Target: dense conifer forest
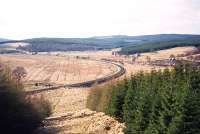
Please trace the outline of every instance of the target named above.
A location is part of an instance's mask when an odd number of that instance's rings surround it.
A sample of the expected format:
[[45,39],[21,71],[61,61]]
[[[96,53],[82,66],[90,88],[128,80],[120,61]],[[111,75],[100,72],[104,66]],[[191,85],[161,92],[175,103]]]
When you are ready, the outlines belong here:
[[194,46],[199,47],[200,45],[200,39],[198,38],[194,38],[196,39],[183,39],[169,40],[153,41],[145,42],[138,45],[130,45],[122,48],[122,51],[121,49],[120,54],[124,54],[128,55],[131,54],[147,52],[151,52],[161,50],[177,47],[190,46]]
[[182,65],[176,67],[173,69],[167,69],[156,71],[154,70],[149,73],[141,72],[137,74],[113,84],[113,83],[103,87],[96,87],[91,90],[87,100],[87,107],[93,110],[102,111],[116,118],[120,121],[125,123],[126,128],[123,130],[127,134],[200,134],[200,67],[192,67],[188,65]]

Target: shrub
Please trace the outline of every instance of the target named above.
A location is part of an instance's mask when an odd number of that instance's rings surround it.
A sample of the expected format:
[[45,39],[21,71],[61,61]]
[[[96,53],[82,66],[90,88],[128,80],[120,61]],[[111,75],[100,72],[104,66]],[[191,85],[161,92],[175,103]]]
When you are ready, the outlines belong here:
[[107,84],[106,84],[102,86],[94,86],[94,87],[90,89],[89,94],[87,98],[87,105],[86,103],[87,108],[91,109],[92,110],[101,112],[105,112],[108,106],[108,104],[110,101],[111,96],[112,94],[113,84],[112,82]]
[[89,109],[101,112],[104,112],[110,115],[114,116],[118,118],[122,118],[123,113],[122,112],[123,105],[124,103],[124,99],[126,92],[127,88],[128,90],[127,82],[128,82],[126,78],[125,80],[121,81],[117,81],[108,83],[102,86],[96,86],[91,89],[90,88],[89,94],[87,98],[87,108],[89,108]]
[[100,86],[99,88],[97,85],[97,87],[90,89],[89,94],[87,98],[87,105],[86,103],[87,108],[88,108],[95,111],[97,110],[97,105],[99,104],[99,100],[100,100],[102,94],[102,90]]
[[[44,101],[45,100],[41,101],[39,99],[36,101],[32,101],[28,100],[23,90],[23,86],[20,82],[13,78],[12,74],[9,68],[4,68],[4,69],[0,71],[0,108],[1,106],[0,113],[0,127],[1,133],[8,133],[15,134],[13,133],[20,134],[27,134],[31,133],[38,127],[42,125],[42,121],[45,117],[49,115],[50,112],[47,104],[49,104]],[[38,104],[38,105],[31,103],[34,102]],[[43,106],[47,106],[48,107],[43,107]]]
[[34,109],[36,109],[41,117],[42,118],[44,118],[50,116],[52,111],[52,106],[51,108],[50,102],[45,99],[44,96],[34,96],[30,98],[27,98],[27,102],[28,101],[30,105],[32,105]]

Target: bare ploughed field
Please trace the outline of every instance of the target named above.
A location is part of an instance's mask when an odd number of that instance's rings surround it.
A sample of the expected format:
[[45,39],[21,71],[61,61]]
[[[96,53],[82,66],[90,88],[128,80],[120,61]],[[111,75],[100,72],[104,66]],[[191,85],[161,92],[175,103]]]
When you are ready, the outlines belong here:
[[27,55],[18,54],[14,55],[1,55],[0,57],[2,62],[7,64],[12,68],[17,67],[15,66],[20,66],[24,67],[27,72],[27,76],[25,77],[24,82],[41,82],[57,84],[70,84],[80,82],[82,82],[95,79],[105,76],[109,75],[115,72],[117,69],[114,65],[98,61],[87,59],[78,59],[74,57],[67,56],[63,57],[59,56],[39,55]]

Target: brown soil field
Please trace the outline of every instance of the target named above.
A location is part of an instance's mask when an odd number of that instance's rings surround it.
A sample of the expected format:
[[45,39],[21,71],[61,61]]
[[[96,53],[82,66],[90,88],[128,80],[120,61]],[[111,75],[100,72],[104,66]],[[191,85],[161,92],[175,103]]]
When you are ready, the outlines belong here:
[[164,67],[154,66],[148,65],[134,64],[129,64],[125,63],[124,66],[126,68],[127,72],[126,73],[126,77],[128,77],[132,74],[133,74],[137,73],[141,71],[146,72],[150,72],[151,70],[155,70],[164,69]]
[[[197,51],[197,48],[195,47],[190,46],[187,46],[183,47],[179,47],[163,50],[151,52],[143,53],[139,54],[141,55],[135,60],[138,61],[147,61],[147,56],[149,56],[151,60],[156,60],[169,58],[171,54],[172,55],[177,56],[183,54],[183,55],[189,52],[196,51]],[[120,56],[118,55],[116,56],[112,55],[112,52],[118,51],[121,49],[114,49],[110,51],[88,51],[82,52],[78,51],[74,52],[65,52],[59,53],[60,55],[67,56],[77,56],[88,57],[92,57],[98,59],[103,58],[107,58],[112,59],[118,61],[126,62],[130,62],[132,60],[132,56],[134,55],[124,56],[125,55]]]
[[95,79],[114,73],[117,69],[114,65],[98,61],[93,60],[81,59],[77,59],[73,57],[47,56],[49,55],[27,55],[20,54],[16,55],[0,55],[1,62],[5,63],[11,67],[11,68],[15,68],[16,66],[20,66],[24,67],[27,72],[27,75],[23,82],[41,82],[57,84],[70,84],[80,82],[82,82]]
[[[170,57],[170,55],[174,55],[175,57],[179,57],[179,55],[184,55],[191,52],[196,51],[198,51],[196,47],[188,46],[184,47],[179,47],[163,50],[151,52],[143,53],[141,53],[139,57],[136,58],[136,61],[141,61],[145,62],[147,61],[147,57],[149,57],[151,61],[156,60],[166,59]],[[130,55],[126,57],[123,57],[121,60],[130,62],[132,60],[132,56],[134,55]]]
[[185,54],[192,51],[196,51],[198,49],[195,47],[188,46],[190,47],[179,47],[163,50],[157,51],[149,53],[145,53],[141,54],[141,57],[139,57],[139,60],[143,60],[144,62],[146,60],[146,56],[148,56],[152,59],[150,60],[156,60],[168,58],[171,56],[169,55],[179,56],[177,55]]

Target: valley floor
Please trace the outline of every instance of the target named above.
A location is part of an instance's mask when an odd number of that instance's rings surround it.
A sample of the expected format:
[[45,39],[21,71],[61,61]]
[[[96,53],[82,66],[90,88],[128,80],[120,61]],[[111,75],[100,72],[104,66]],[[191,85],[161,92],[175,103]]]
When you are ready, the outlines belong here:
[[[44,120],[45,126],[39,129],[34,133],[39,134],[53,134],[57,133],[62,134],[123,134],[124,124],[119,122],[113,118],[106,115],[104,113],[92,111],[86,108],[86,101],[90,88],[67,88],[65,89],[57,89],[49,91],[45,91],[40,93],[37,93],[36,96],[42,96],[49,101],[52,105],[52,109],[53,113],[50,117]],[[149,71],[153,69],[162,69],[161,67],[157,67],[148,65],[136,64],[128,64],[133,60],[131,56],[127,57],[123,56],[113,56],[112,51],[98,52],[94,52],[89,52],[65,53],[61,56],[71,56],[72,53],[74,57],[75,56],[85,56],[85,55],[96,58],[106,58],[118,61],[123,61],[125,67],[127,71],[125,76],[130,76],[130,74],[139,72],[140,71]],[[177,54],[178,49],[180,53],[186,53],[186,49],[188,51],[195,49],[190,47],[189,48],[181,48],[171,49],[167,51],[158,51],[160,52],[142,54],[136,61],[143,61],[147,56],[151,56],[151,60],[167,58],[172,54]],[[95,62],[96,65],[103,66],[103,69],[99,69],[99,73],[96,71],[98,66],[92,70],[90,66],[90,68],[82,69],[83,64],[79,64],[82,66],[77,66],[77,63],[72,66],[68,66],[67,65],[68,69],[80,70],[82,71],[82,76],[87,77],[88,73],[82,70],[94,71],[90,74],[96,74],[96,76],[89,79],[95,78],[104,72],[103,74],[106,75],[115,70],[113,66],[105,66]],[[2,55],[1,60],[6,62],[10,64],[10,59],[8,60],[5,58],[14,58],[11,56],[4,57],[7,55]],[[30,60],[25,62],[23,58],[22,62],[18,61],[15,63],[24,63],[25,66],[29,66]],[[52,63],[52,57],[46,56],[47,62],[50,58]],[[62,57],[54,57],[55,61],[59,61],[56,59],[62,59]],[[39,56],[33,56],[36,57],[45,57],[45,55],[41,55]],[[52,69],[57,72],[57,66]],[[65,67],[60,67],[60,70],[67,68]],[[37,73],[40,76],[42,71]],[[47,64],[42,63],[33,65]],[[63,74],[62,70],[59,74]],[[78,74],[76,78],[80,78]],[[12,65],[16,62],[12,62],[11,65]],[[90,64],[94,66],[94,63]],[[16,61],[15,58],[13,61]],[[23,64],[19,64],[22,66]],[[49,73],[47,70],[47,74]]]

